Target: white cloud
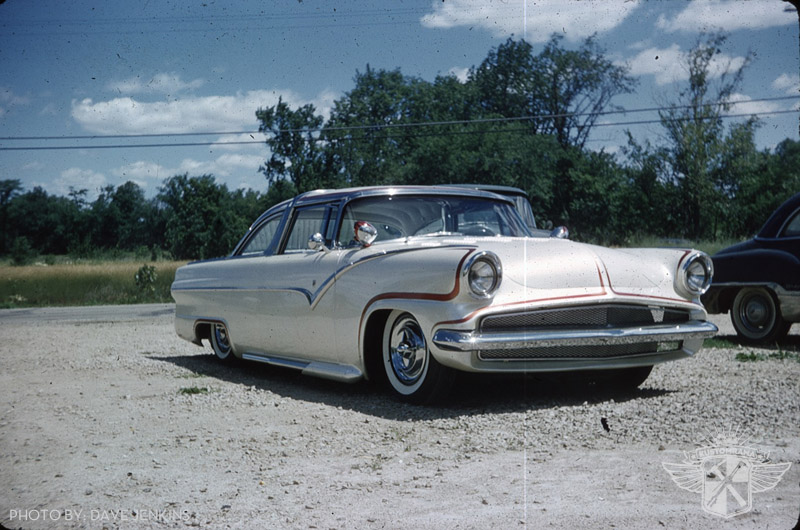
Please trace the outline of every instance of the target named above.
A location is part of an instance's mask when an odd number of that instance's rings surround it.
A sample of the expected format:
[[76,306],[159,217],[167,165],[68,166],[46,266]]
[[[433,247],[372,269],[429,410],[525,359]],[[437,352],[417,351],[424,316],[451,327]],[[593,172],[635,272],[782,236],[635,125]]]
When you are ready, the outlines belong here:
[[486,0],[434,0],[432,4],[432,12],[422,17],[420,23],[429,28],[478,27],[488,30],[496,37],[516,36],[525,37],[528,42],[534,43],[547,41],[553,33],[563,34],[568,40],[575,41],[583,39],[595,33],[602,33],[612,30],[622,23],[639,5],[639,0],[511,0],[490,2]]
[[280,96],[292,108],[310,103],[314,104],[318,113],[327,116],[336,96],[332,91],[323,91],[312,101],[305,100],[290,90],[259,90],[224,96],[191,97],[168,101],[151,102],[138,100],[131,97],[122,97],[96,102],[89,98],[72,102],[72,117],[86,130],[100,134],[184,133],[190,132],[254,130],[257,124],[255,113],[258,108],[276,105]]
[[[663,85],[678,81],[688,80],[689,76],[688,67],[686,63],[686,52],[683,52],[676,43],[667,48],[649,48],[642,51],[625,63],[619,62],[617,64],[627,64],[630,68],[630,74],[634,76],[653,75],[658,85]],[[713,79],[721,76],[726,70],[735,71],[745,63],[745,57],[733,57],[723,54],[717,54],[712,59],[709,65],[709,77]]]
[[469,68],[456,67],[452,67],[448,72],[448,74],[453,76],[457,78],[461,83],[465,83],[468,79],[469,72]]
[[158,73],[151,77],[144,77],[137,76],[122,80],[110,82],[107,86],[108,89],[123,95],[144,94],[149,94],[156,93],[161,94],[174,95],[181,92],[194,90],[204,85],[205,81],[201,79],[193,80],[189,82],[184,82],[179,74],[173,73]]
[[167,173],[164,167],[154,162],[148,161],[138,161],[112,170],[111,174],[125,180],[133,180],[138,183],[147,180],[155,180],[158,182],[172,175]]
[[0,117],[7,113],[10,108],[17,106],[23,106],[30,103],[30,98],[26,96],[21,96],[15,93],[9,88],[4,86],[0,86]]
[[739,93],[733,93],[728,99],[729,102],[734,102],[733,106],[732,104],[728,113],[733,114],[758,114],[784,110],[780,102],[770,101],[751,101],[752,97]]
[[783,73],[771,83],[773,88],[791,95],[797,95],[800,90],[800,74],[789,74]]
[[67,196],[71,188],[76,190],[87,189],[88,193],[87,200],[92,201],[97,198],[102,187],[107,186],[107,180],[104,174],[91,170],[72,167],[61,172],[60,176],[55,179],[53,183],[53,191],[57,194]]
[[225,153],[215,159],[199,160],[188,158],[182,160],[177,166],[169,167],[150,161],[138,161],[113,169],[111,174],[123,180],[134,180],[143,187],[147,187],[147,182],[152,182],[159,186],[166,179],[176,175],[188,174],[190,176],[199,176],[205,174],[212,174],[227,182],[231,177],[239,178],[243,175],[258,175],[258,168],[267,158],[263,155],[255,155],[236,153]]
[[728,32],[744,29],[756,30],[795,23],[797,19],[796,14],[784,11],[788,3],[772,0],[693,0],[674,19],[667,19],[664,15],[660,16],[656,24],[658,28],[668,32],[694,32],[721,30]]
[[219,139],[213,144],[211,148],[228,151],[244,151],[263,152],[266,146],[266,136],[262,133],[253,132],[255,133],[246,133],[238,135],[227,135],[217,138]]

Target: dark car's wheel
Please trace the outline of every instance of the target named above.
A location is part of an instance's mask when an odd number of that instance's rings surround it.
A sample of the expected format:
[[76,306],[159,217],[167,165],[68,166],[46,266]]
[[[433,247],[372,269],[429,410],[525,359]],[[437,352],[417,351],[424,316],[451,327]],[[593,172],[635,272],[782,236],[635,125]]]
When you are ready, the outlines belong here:
[[231,362],[235,357],[233,353],[227,329],[222,323],[216,323],[212,324],[211,335],[211,345],[215,355],[220,360],[226,362]]
[[403,401],[416,404],[422,404],[432,402],[449,391],[454,379],[454,372],[437,362],[430,352],[424,333],[416,319],[409,312],[393,311],[387,320],[384,330],[382,353],[382,363],[391,389],[395,395]]
[[757,287],[743,288],[738,292],[734,300],[731,312],[731,320],[740,338],[749,343],[773,343],[784,338],[789,330],[791,323],[783,320],[780,310],[774,297],[768,289]]

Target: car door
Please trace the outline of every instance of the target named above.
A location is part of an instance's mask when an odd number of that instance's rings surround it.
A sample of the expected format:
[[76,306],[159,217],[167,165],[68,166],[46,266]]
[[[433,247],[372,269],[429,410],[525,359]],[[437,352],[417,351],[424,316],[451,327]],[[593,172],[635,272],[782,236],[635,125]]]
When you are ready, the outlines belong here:
[[340,250],[309,250],[308,239],[316,233],[323,234],[330,247],[338,208],[337,203],[323,203],[294,209],[274,254],[267,256],[248,258],[249,266],[241,271],[239,283],[249,286],[241,291],[241,299],[237,302],[238,312],[231,324],[233,340],[243,352],[268,354],[300,359],[335,360],[333,325],[333,284]]

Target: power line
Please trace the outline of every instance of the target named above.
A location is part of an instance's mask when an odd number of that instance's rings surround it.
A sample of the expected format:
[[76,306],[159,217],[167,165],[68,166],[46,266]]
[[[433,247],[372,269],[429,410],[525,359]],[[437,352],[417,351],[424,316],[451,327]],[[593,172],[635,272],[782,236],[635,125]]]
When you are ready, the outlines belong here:
[[[323,126],[312,128],[280,129],[276,131],[218,131],[167,133],[151,133],[96,135],[43,136],[22,136],[0,137],[0,141],[48,141],[120,139],[179,137],[249,135],[258,134],[266,134],[332,132],[366,130],[462,125],[493,123],[500,123],[594,116],[600,116],[690,109],[694,105],[674,105],[676,106],[654,107],[631,109],[620,109],[605,111],[577,113],[550,114],[510,117],[484,118],[468,120],[456,120],[341,126]],[[800,96],[785,96],[734,101],[720,101],[707,104],[707,107],[800,99]],[[763,111],[759,113],[747,113],[722,116],[725,117],[737,117],[755,115],[782,114],[796,112],[797,110]],[[605,124],[595,124],[595,126],[605,126],[660,122],[660,120],[637,122],[625,122]],[[262,141],[224,142],[228,144],[259,143]],[[221,142],[185,144],[187,145],[213,145]]]
[[[287,12],[270,14],[264,12],[241,15],[228,15],[222,14],[149,17],[81,18],[62,20],[46,19],[36,20],[32,19],[7,22],[1,26],[7,30],[14,27],[41,27],[44,31],[11,32],[14,36],[36,37],[114,34],[140,34],[171,33],[259,31],[281,29],[360,27],[405,24],[419,24],[419,15],[426,13],[430,13],[430,9],[416,8],[400,8],[398,9],[376,9],[340,11],[334,9],[309,13],[291,13]],[[93,29],[97,27],[109,27],[114,25],[135,26],[144,26],[143,29]],[[351,21],[365,18],[370,20],[365,22],[353,22]],[[203,23],[206,27],[189,27]],[[379,16],[390,20],[377,21]],[[509,15],[501,18],[509,18],[514,15]],[[277,25],[270,26],[265,24],[273,23]],[[58,30],[48,29],[56,26]],[[329,22],[320,24],[320,20]],[[245,25],[248,22],[256,24]],[[78,29],[66,29],[74,27]]]
[[[263,144],[264,140],[254,140],[252,141],[242,141],[220,142],[215,141],[199,142],[132,144],[87,145],[71,146],[34,146],[0,147],[0,151],[37,151],[114,149],[133,148],[187,147],[210,146],[221,146]],[[401,139],[440,136],[453,136],[473,134],[484,134],[530,132],[530,128],[524,127],[509,129],[498,129],[436,132],[396,135],[387,135],[373,138],[361,137],[335,138],[336,141],[342,140],[355,141]],[[664,121],[674,122],[685,121],[692,121],[696,118],[683,118],[643,120],[607,123],[595,123],[593,127],[603,127],[650,124],[658,124]],[[731,118],[800,113],[800,109],[777,111],[768,111],[756,113],[725,114],[718,117],[725,119]],[[474,122],[454,122],[458,123],[476,123]],[[702,120],[713,119],[709,117]],[[362,129],[354,127],[350,129]],[[531,120],[534,118],[525,118]]]

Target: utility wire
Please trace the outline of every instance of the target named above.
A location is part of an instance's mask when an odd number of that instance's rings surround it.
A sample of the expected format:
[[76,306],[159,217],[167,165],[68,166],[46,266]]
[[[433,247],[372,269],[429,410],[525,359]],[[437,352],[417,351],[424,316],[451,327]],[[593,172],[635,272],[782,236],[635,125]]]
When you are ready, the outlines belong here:
[[[241,141],[219,142],[214,141],[200,142],[133,144],[88,145],[68,146],[34,146],[0,147],[0,151],[32,151],[98,149],[145,148],[176,147],[219,146],[258,144],[263,144],[264,140],[253,140],[251,141]],[[347,137],[331,139],[335,141],[347,140],[352,141],[390,140],[439,136],[455,136],[473,134],[483,134],[529,132],[531,128],[525,127],[509,129],[499,129],[435,132],[395,135],[386,135],[378,137]],[[608,123],[595,123],[592,127],[605,127],[631,125],[654,124],[669,122],[692,121],[697,118],[687,117],[685,118],[667,118],[656,120],[644,120]],[[719,118],[731,118],[796,113],[800,113],[800,109],[778,111],[770,111],[758,113],[748,113],[720,115]],[[700,118],[705,121],[714,117]],[[323,139],[317,137],[317,141]]]
[[[400,123],[342,126],[323,126],[311,128],[280,129],[276,131],[218,131],[167,133],[152,133],[97,135],[41,136],[18,136],[0,137],[0,141],[31,141],[105,139],[177,137],[206,136],[220,136],[264,134],[331,132],[441,126],[499,123],[581,117],[681,110],[692,108],[694,105],[676,105],[663,107],[652,107],[626,110],[622,109],[592,112],[537,115],[510,117],[484,118],[468,120],[454,120]],[[718,106],[800,99],[800,96],[786,96],[735,101],[722,101],[710,103],[704,106]],[[766,111],[758,113],[747,113],[721,116],[728,117],[792,113],[798,110],[789,110],[785,111]],[[659,122],[660,120],[639,122],[624,122],[604,124],[596,122],[595,126],[608,126]],[[212,145],[220,142],[190,144],[193,145]],[[253,143],[245,142],[228,142],[229,143]]]

